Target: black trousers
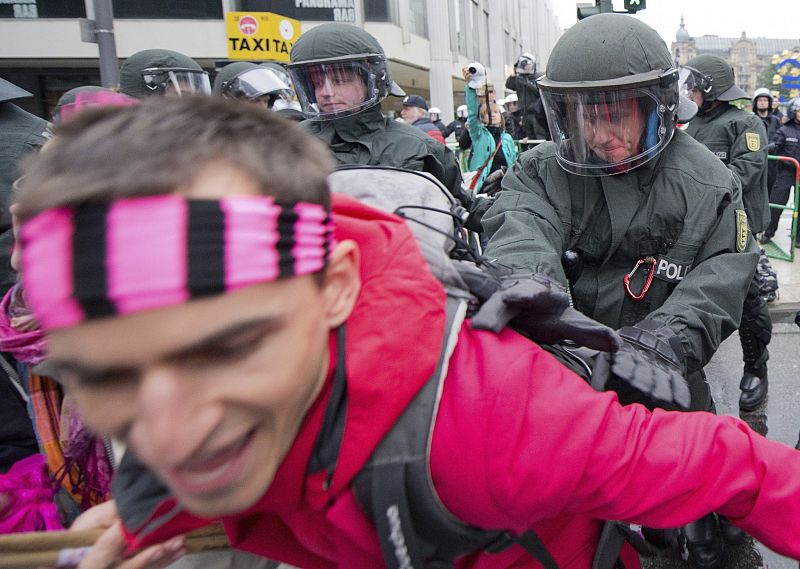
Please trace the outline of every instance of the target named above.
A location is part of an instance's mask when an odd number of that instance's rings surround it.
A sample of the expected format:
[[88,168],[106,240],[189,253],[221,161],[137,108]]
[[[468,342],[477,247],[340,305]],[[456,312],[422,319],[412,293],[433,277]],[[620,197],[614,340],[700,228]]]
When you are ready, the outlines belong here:
[[[770,203],[786,205],[794,184],[794,172],[782,171],[778,174],[776,181],[772,187],[770,193]],[[781,209],[771,208],[770,213],[771,218],[768,226],[764,233],[768,237],[772,238],[777,230],[780,217],[784,210]]]

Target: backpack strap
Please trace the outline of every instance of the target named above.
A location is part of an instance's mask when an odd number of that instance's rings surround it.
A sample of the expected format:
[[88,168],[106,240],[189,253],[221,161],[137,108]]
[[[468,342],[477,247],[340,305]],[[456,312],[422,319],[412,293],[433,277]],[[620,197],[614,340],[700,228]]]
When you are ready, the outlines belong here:
[[515,538],[504,530],[485,530],[467,524],[448,511],[436,493],[430,473],[430,448],[433,430],[449,362],[466,312],[465,302],[448,299],[445,339],[435,371],[376,449],[369,461],[354,480],[353,487],[356,498],[376,527],[387,569],[452,569],[456,558],[481,549],[496,553],[517,542],[543,563],[546,569],[557,569],[557,565],[536,535],[530,530]]

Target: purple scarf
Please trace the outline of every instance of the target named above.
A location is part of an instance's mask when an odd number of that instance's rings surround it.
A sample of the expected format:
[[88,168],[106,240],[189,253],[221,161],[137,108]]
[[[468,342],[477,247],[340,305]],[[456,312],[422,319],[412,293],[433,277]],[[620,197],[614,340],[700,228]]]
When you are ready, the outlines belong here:
[[[10,289],[0,303],[0,351],[9,353],[18,361],[33,365],[40,363],[45,358],[46,346],[45,337],[39,326],[32,321],[33,315],[27,307],[23,289],[18,283]],[[22,322],[26,323],[31,329],[23,331],[19,329]]]

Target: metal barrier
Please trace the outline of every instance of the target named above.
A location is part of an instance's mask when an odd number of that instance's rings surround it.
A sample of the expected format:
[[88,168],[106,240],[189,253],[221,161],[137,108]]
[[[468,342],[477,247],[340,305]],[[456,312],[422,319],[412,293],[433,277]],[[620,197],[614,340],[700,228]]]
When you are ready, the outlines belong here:
[[768,155],[768,159],[778,161],[786,162],[792,164],[795,170],[795,180],[793,190],[793,205],[770,203],[769,207],[773,209],[792,210],[789,251],[787,252],[775,243],[774,239],[766,243],[761,245],[765,251],[768,257],[781,260],[794,261],[795,245],[797,237],[798,225],[798,209],[800,209],[800,164],[794,158],[783,156]]

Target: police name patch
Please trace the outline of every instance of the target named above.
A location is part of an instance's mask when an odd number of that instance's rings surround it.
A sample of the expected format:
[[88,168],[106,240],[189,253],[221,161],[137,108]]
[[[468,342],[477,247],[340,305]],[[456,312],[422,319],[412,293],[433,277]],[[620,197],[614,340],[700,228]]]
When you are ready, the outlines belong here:
[[746,132],[745,135],[747,148],[751,151],[756,151],[760,150],[761,146],[760,136],[756,133],[750,132]]
[[744,252],[747,246],[749,231],[746,212],[743,210],[736,210],[736,248],[737,252]]
[[674,283],[680,282],[688,273],[691,267],[691,264],[682,264],[674,262],[665,257],[661,256],[657,260],[654,276],[659,279],[667,282]]

